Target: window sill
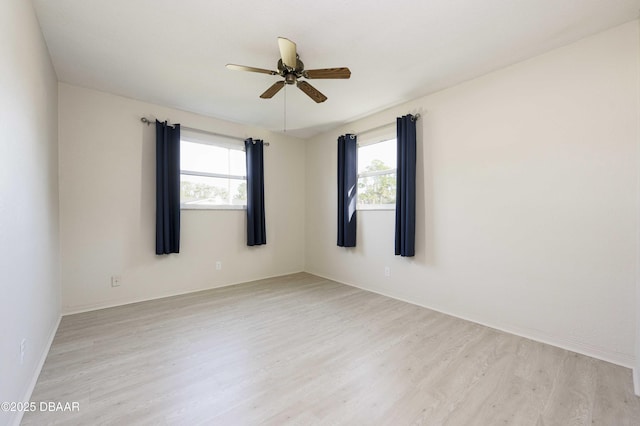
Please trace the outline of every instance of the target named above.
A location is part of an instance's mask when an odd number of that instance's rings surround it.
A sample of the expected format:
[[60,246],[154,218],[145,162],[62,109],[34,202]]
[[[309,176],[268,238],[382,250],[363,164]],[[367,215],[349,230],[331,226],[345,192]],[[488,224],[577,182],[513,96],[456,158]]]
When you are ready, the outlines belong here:
[[370,204],[372,205],[357,205],[356,210],[359,211],[395,211],[395,205],[376,205]]
[[183,210],[237,210],[241,211],[242,210],[246,210],[246,205],[195,205],[181,204],[180,209]]

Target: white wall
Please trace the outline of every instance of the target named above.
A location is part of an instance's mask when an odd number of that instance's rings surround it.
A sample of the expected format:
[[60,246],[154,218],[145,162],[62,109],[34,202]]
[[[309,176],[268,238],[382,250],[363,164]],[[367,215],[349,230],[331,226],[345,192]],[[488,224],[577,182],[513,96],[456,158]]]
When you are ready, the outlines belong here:
[[[23,0],[5,0],[0,3],[0,135],[0,270],[2,274],[0,278],[0,401],[22,401],[28,395],[41,366],[41,361],[57,325],[60,313],[57,139],[57,87],[56,78],[31,3]],[[18,419],[18,414],[0,412],[0,424],[8,424]],[[25,362],[20,362],[20,342],[26,338]]]
[[[635,347],[636,362],[634,368],[634,373],[633,377],[634,381],[634,388],[636,395],[640,396],[640,269],[639,267],[636,285],[636,349]],[[638,215],[639,229],[638,237],[640,241],[640,215]],[[638,47],[638,60],[640,60],[640,41]],[[639,126],[640,124],[640,108],[637,113],[639,117]],[[640,166],[640,149],[638,153],[639,154],[638,161]],[[640,20],[638,20],[636,24],[640,26]],[[640,104],[640,93],[638,93],[639,99]],[[640,31],[637,32],[640,38]],[[640,74],[638,76],[640,79]]]
[[[634,364],[635,316],[635,284],[638,265],[638,149],[639,143],[638,22],[632,22],[441,92],[410,102],[314,138],[307,145],[307,195],[307,224],[306,271],[385,294],[508,331],[629,366]],[[418,172],[416,257],[411,259],[394,256],[394,211],[358,211],[358,247],[352,250],[336,247],[336,139],[340,133],[362,131],[394,121],[396,117],[410,112],[424,115],[418,122]],[[385,265],[391,266],[391,278],[384,278]]]
[[[59,89],[61,245],[61,265],[63,288],[63,311],[72,312],[154,298],[301,271],[304,267],[304,234],[305,143],[298,139],[100,92],[60,83]],[[183,210],[181,218],[181,253],[176,255],[155,256],[155,127],[142,124],[139,119],[145,115],[195,128],[243,137],[261,138],[270,143],[265,149],[265,174],[267,246],[246,247],[245,231],[246,211],[205,211]],[[111,275],[122,276],[122,287],[111,288]],[[217,259],[223,262],[222,271],[214,270]]]

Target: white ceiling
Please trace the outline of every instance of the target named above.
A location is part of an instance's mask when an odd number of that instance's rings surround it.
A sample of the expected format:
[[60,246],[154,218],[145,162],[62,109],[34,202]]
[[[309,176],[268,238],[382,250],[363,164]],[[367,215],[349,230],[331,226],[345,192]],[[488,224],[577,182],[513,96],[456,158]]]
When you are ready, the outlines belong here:
[[275,70],[279,55],[277,36],[284,36],[296,42],[299,54],[307,69],[347,66],[352,70],[351,80],[315,80],[309,81],[329,99],[318,105],[293,86],[286,87],[287,132],[300,137],[308,137],[363,116],[450,86],[574,41],[594,33],[637,18],[640,0],[407,0],[400,2],[377,0],[216,0],[33,0],[59,80],[128,97],[277,131],[283,131],[284,90],[268,101],[258,96],[280,77],[227,70],[224,64],[233,63]]

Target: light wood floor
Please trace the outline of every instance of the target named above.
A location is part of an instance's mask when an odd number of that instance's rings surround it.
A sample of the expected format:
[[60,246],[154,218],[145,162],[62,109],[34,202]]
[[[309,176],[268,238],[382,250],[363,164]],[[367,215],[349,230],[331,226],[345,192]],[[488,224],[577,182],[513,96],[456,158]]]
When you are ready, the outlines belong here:
[[23,425],[63,424],[68,425],[253,425],[257,424],[434,425],[604,425],[609,426],[640,425],[640,399],[633,395],[630,370],[351,287],[306,274],[295,275],[64,317],[31,400],[80,402],[80,413],[26,413]]

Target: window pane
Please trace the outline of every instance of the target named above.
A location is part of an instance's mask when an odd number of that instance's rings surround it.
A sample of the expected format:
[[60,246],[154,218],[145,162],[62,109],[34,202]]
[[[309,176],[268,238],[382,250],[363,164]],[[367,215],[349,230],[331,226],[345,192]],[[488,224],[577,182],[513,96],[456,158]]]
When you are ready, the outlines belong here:
[[231,204],[236,205],[246,205],[247,185],[245,180],[229,179],[230,183],[230,193],[232,197]]
[[228,148],[199,143],[185,141],[181,141],[180,162],[180,166],[182,170],[186,170],[209,173],[224,174],[229,174],[229,150]]
[[181,175],[181,204],[192,205],[203,205],[207,206],[220,205],[246,205],[246,181],[238,179],[214,178],[202,176]]
[[358,173],[373,171],[396,169],[396,139],[386,141],[365,146],[358,148]]
[[396,194],[396,175],[394,173],[380,175],[367,177],[362,177],[358,179],[358,191],[357,200],[358,204],[364,204],[368,205],[375,204],[395,204]]
[[230,158],[230,173],[228,174],[239,176],[246,176],[246,156],[244,151],[232,149],[229,150]]

